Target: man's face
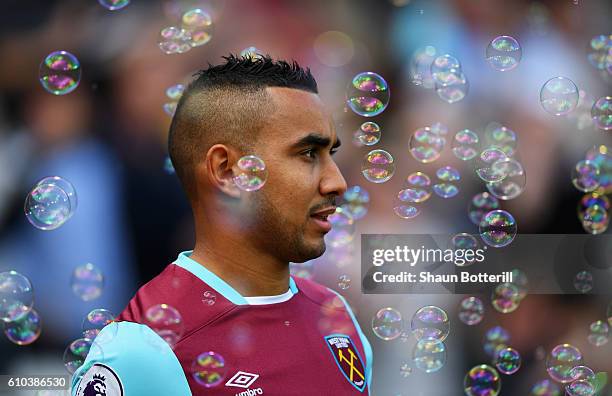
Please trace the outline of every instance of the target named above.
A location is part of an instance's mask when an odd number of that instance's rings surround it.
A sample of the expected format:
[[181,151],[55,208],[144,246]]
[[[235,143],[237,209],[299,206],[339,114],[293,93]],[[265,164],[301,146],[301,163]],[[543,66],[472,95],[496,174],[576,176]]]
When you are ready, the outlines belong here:
[[268,179],[264,187],[252,196],[256,209],[256,231],[259,244],[264,244],[266,249],[275,253],[283,260],[294,262],[303,262],[321,255],[325,252],[324,236],[331,227],[325,217],[333,212],[336,197],[342,195],[346,189],[346,183],[332,156],[339,145],[333,122],[318,95],[300,90],[276,87],[267,89],[275,105],[275,111],[268,117],[266,130],[261,131],[254,152],[263,159],[268,170]]

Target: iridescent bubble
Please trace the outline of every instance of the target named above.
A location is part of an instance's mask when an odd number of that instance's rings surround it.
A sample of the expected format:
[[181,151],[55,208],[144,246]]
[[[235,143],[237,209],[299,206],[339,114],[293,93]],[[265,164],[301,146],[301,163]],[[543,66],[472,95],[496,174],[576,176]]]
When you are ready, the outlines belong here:
[[371,150],[363,159],[361,170],[364,177],[369,181],[375,183],[382,183],[391,179],[395,171],[395,164],[392,155],[387,151],[378,149],[380,150]]
[[479,243],[477,239],[472,235],[465,233],[459,233],[452,236],[450,240],[449,248],[455,251],[464,251],[459,255],[459,252],[456,252],[454,261],[455,265],[461,267],[465,267],[473,264],[476,260],[476,254],[469,256],[465,253],[466,250],[470,250],[475,251],[479,248]]
[[576,380],[567,385],[566,390],[566,396],[593,396],[595,393],[595,389],[592,383],[586,380]]
[[71,210],[70,215],[72,215],[77,208],[78,204],[77,194],[75,189],[73,185],[66,179],[59,176],[50,176],[42,179],[37,182],[37,185],[47,185],[51,184],[60,187],[67,194],[70,204]]
[[585,208],[585,209],[581,216],[582,225],[586,232],[594,235],[602,233],[606,231],[609,225],[609,218],[608,211],[605,207],[595,204],[594,204]]
[[581,160],[576,164],[572,170],[571,179],[574,186],[579,190],[585,192],[590,192],[599,187],[599,177],[600,171],[598,166],[594,162],[587,160]]
[[314,264],[313,260],[302,263],[290,263],[289,266],[291,276],[306,279],[312,279],[314,271]]
[[495,38],[490,42],[486,49],[486,60],[496,71],[506,71],[511,70],[517,67],[522,57],[522,50],[517,40],[510,36],[501,35]]
[[343,197],[346,202],[341,207],[348,212],[352,216],[354,220],[358,220],[362,218],[367,214],[370,200],[369,193],[363,188],[359,186],[352,186],[347,189],[344,194]]
[[474,131],[467,129],[458,131],[455,135],[452,145],[452,150],[455,156],[461,160],[466,161],[470,160],[476,157],[480,152],[480,143],[478,135]]
[[433,191],[439,196],[446,199],[451,198],[455,196],[459,193],[459,190],[457,186],[453,184],[449,183],[438,183],[433,186]]
[[508,159],[504,152],[497,148],[485,148],[476,159],[475,163],[474,163],[476,175],[483,181],[488,183],[491,182],[498,182],[504,179],[506,175],[503,171],[504,167],[493,167],[493,164],[503,159]]
[[162,105],[162,109],[163,109],[165,113],[171,117],[174,116],[175,113],[177,108],[177,102],[167,102]]
[[450,166],[445,166],[440,168],[436,171],[436,175],[440,180],[449,182],[456,181],[460,180],[460,174],[458,170]]
[[574,380],[571,374],[572,368],[576,366],[581,365],[583,361],[583,357],[579,349],[569,344],[561,344],[554,347],[549,355],[547,356],[546,363],[547,372],[553,380],[566,384]]
[[223,356],[213,351],[210,351],[199,354],[192,363],[191,368],[191,373],[193,378],[198,384],[203,386],[206,388],[211,388],[220,385],[226,377],[227,369]]
[[442,137],[448,133],[448,127],[441,122],[437,122],[432,124],[430,128],[433,133],[437,135]]
[[612,96],[605,96],[598,99],[593,105],[591,112],[591,116],[594,123],[598,128],[607,131],[612,129]]
[[576,274],[574,281],[574,286],[576,290],[582,293],[586,293],[593,289],[593,275],[588,271],[581,271]]
[[53,230],[58,228],[66,222],[74,213],[67,192],[58,185],[54,183],[38,183],[29,193],[24,202],[24,210],[26,217],[31,224],[35,227],[42,230]]
[[407,202],[418,203],[426,201],[431,196],[431,192],[429,188],[431,181],[429,177],[424,172],[414,172],[408,176],[406,180],[409,188],[402,190],[398,193],[398,199],[403,202]]
[[39,69],[39,80],[43,87],[46,91],[55,95],[65,95],[75,90],[79,84],[81,76],[81,68],[78,59],[72,54],[66,51],[56,51],[49,54],[42,62]]
[[82,329],[83,337],[92,340],[96,338],[96,337],[104,327],[113,322],[115,318],[114,314],[108,310],[104,309],[95,309],[90,311],[84,319],[82,325]]
[[521,365],[521,358],[520,354],[515,348],[508,347],[498,351],[496,361],[496,366],[499,371],[504,374],[509,375],[513,374],[518,371]]
[[610,48],[612,48],[612,35],[602,35],[604,34],[593,37],[590,41],[589,46],[587,52],[587,58],[590,63],[596,68],[600,70],[605,70],[606,66]]
[[503,210],[493,210],[484,215],[480,224],[479,225],[479,230],[481,238],[487,245],[498,248],[506,246],[514,240],[517,232],[517,226],[515,221],[511,214]]
[[516,133],[510,129],[504,126],[498,126],[498,127],[488,130],[486,135],[488,148],[496,148],[502,151],[505,155],[509,157],[513,156],[516,150],[518,138]]
[[495,358],[499,350],[507,347],[510,340],[510,335],[505,329],[500,326],[495,326],[487,331],[484,338],[484,350],[490,357]]
[[577,365],[572,368],[569,373],[573,381],[580,380],[594,381],[596,376],[594,372],[590,367],[583,365]]
[[594,206],[598,206],[602,207],[606,211],[611,208],[610,202],[606,195],[603,195],[597,192],[593,192],[584,195],[579,202],[577,210],[578,216],[581,220],[584,218],[586,210]]
[[434,87],[434,82],[431,73],[431,64],[436,57],[437,51],[435,47],[431,46],[425,46],[427,47],[418,48],[413,54],[410,61],[410,76],[414,84],[423,88],[430,89]]
[[468,215],[472,223],[476,225],[480,224],[484,215],[493,210],[499,209],[500,205],[496,197],[487,192],[483,192],[475,195],[470,202],[468,209]]
[[191,44],[192,40],[190,32],[184,29],[172,26],[161,29],[158,45],[161,51],[167,54],[178,54],[187,52],[192,48]]
[[248,155],[240,158],[236,165],[237,169],[234,174],[233,179],[236,186],[241,190],[249,192],[261,189],[267,181],[268,173],[265,163],[262,159],[255,155]]
[[263,52],[253,46],[251,46],[244,49],[240,52],[240,56],[243,57],[249,58],[253,60],[258,58],[262,58],[262,56]]
[[426,373],[431,373],[439,371],[446,363],[446,348],[444,343],[437,339],[425,338],[418,340],[413,349],[413,360],[416,367]]
[[573,81],[564,77],[554,77],[546,82],[542,87],[540,93],[540,102],[545,111],[556,116],[568,114],[570,112],[577,106],[579,97],[577,88]]
[[197,8],[186,11],[182,16],[182,28],[189,33],[190,41],[190,45],[193,47],[197,47],[205,44],[209,42],[212,36],[212,19],[210,15],[201,9]]
[[458,71],[451,73],[453,77],[448,77],[449,82],[445,83],[435,82],[435,90],[439,97],[444,101],[450,104],[455,103],[463,99],[467,95],[469,87],[468,79],[462,71]]
[[612,149],[605,145],[596,145],[587,151],[585,155],[585,159],[591,161],[597,165],[600,171],[599,177],[600,189],[604,194],[608,194],[612,193]]
[[178,101],[182,97],[185,87],[184,85],[179,83],[171,86],[166,89],[166,95],[170,100],[174,101]]
[[485,184],[489,192],[497,198],[503,200],[508,200],[516,198],[524,191],[526,184],[526,173],[521,163],[514,159],[510,158],[504,158],[495,162],[491,167],[491,171],[490,175],[504,175],[503,180],[489,182]]
[[464,390],[467,396],[497,396],[501,388],[501,380],[497,371],[492,367],[483,364],[474,367],[467,373],[464,379]]
[[433,79],[436,84],[449,84],[455,82],[458,77],[457,75],[461,70],[461,66],[459,60],[453,56],[448,54],[444,54],[434,59],[431,65],[431,75]]
[[432,132],[430,127],[424,127],[416,130],[410,138],[409,143],[409,149],[412,156],[418,161],[422,163],[429,163],[435,161],[440,157],[442,149],[444,148],[444,140],[438,135]]
[[4,327],[4,332],[7,338],[12,342],[18,345],[29,345],[38,339],[41,333],[42,327],[42,322],[37,312],[33,309],[32,309],[23,316],[16,320],[6,323]]
[[125,7],[130,4],[130,0],[98,0],[99,4],[105,8],[112,11],[117,10],[119,10]]
[[207,306],[211,306],[215,304],[216,302],[216,296],[213,292],[209,291],[205,291],[202,295],[202,300],[203,304]]
[[558,385],[551,381],[547,379],[537,382],[532,388],[529,396],[561,396],[561,391]]
[[518,288],[514,284],[510,283],[503,283],[498,285],[497,285],[492,293],[491,301],[493,306],[498,312],[505,313],[509,313],[515,311],[519,306],[521,300],[519,294]]
[[372,72],[363,72],[354,76],[347,90],[346,103],[351,110],[358,115],[366,117],[372,117],[378,115],[384,111],[389,103],[390,91],[387,83],[383,77],[376,73]]
[[104,283],[104,278],[102,272],[94,265],[90,263],[86,263],[75,268],[72,274],[71,281],[71,287],[74,294],[84,301],[90,301],[96,299],[101,295]]
[[412,373],[412,368],[408,363],[404,362],[403,362],[400,367],[400,375],[404,378],[405,378],[409,377]]
[[18,320],[26,316],[31,311],[34,301],[33,289],[29,279],[23,275],[13,270],[0,273],[0,320],[6,322],[10,322]]
[[334,247],[346,245],[353,240],[356,231],[354,220],[348,211],[341,207],[337,207],[335,212],[327,217],[327,221],[331,224],[332,228],[325,236],[325,240],[330,246]]
[[74,374],[77,370],[84,362],[87,356],[90,352],[101,360],[103,362],[103,352],[99,345],[90,339],[80,338],[71,342],[64,351],[63,358],[64,366],[70,374]]
[[340,275],[338,279],[338,287],[343,290],[345,290],[349,288],[351,284],[351,278],[347,275]]
[[416,311],[411,320],[411,330],[417,340],[426,339],[435,339],[443,342],[448,336],[450,329],[450,322],[447,313],[442,309],[436,306],[425,306]]
[[154,331],[165,341],[172,347],[179,341],[182,336],[185,329],[183,320],[181,315],[177,309],[167,304],[160,304],[149,307],[146,311],[144,324],[146,325]]
[[375,335],[381,339],[387,341],[395,339],[399,337],[402,331],[402,317],[400,312],[393,308],[388,307],[379,310],[372,319],[372,329]]
[[463,323],[470,326],[475,325],[481,322],[484,317],[484,304],[479,298],[471,296],[472,297],[467,297],[462,300],[460,305],[459,318]]
[[400,204],[394,206],[394,213],[401,218],[406,219],[411,219],[419,215],[420,214],[420,210],[416,207],[411,205],[406,205]]
[[373,145],[379,142],[381,135],[381,131],[380,127],[377,123],[373,122],[364,122],[356,132],[354,133],[353,138],[355,142],[358,146],[362,145],[369,146]]

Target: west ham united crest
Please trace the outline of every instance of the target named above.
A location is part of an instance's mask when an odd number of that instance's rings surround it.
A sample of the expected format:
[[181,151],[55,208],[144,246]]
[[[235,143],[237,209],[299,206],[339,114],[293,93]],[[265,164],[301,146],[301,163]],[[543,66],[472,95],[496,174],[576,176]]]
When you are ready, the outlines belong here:
[[343,335],[327,335],[325,340],[340,370],[348,381],[357,389],[361,392],[365,389],[366,383],[365,372],[365,368],[360,356],[350,337]]

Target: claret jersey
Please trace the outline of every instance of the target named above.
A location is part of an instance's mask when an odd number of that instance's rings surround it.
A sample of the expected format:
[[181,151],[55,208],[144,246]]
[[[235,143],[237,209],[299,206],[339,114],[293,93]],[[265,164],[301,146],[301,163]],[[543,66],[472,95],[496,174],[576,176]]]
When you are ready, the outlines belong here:
[[[182,252],[174,263],[167,266],[162,273],[139,289],[117,321],[105,327],[98,336],[85,361],[73,378],[72,396],[144,396],[223,395],[240,396],[263,395],[351,395],[368,394],[372,371],[372,350],[345,299],[334,291],[304,279],[291,277],[287,292],[278,296],[244,297],[220,278],[189,257],[192,252]],[[172,347],[147,325],[146,310],[159,304],[166,304],[181,312],[184,332]],[[201,376],[201,357],[214,356],[217,363],[212,375]]]

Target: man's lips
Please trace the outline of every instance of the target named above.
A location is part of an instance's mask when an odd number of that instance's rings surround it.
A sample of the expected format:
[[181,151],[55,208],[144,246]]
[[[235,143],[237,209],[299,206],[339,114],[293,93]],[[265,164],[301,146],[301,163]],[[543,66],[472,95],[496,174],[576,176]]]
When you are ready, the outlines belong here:
[[318,211],[311,214],[311,217],[316,224],[323,230],[326,232],[330,231],[332,227],[330,222],[328,221],[327,217],[332,214],[336,212],[336,207],[329,207]]

